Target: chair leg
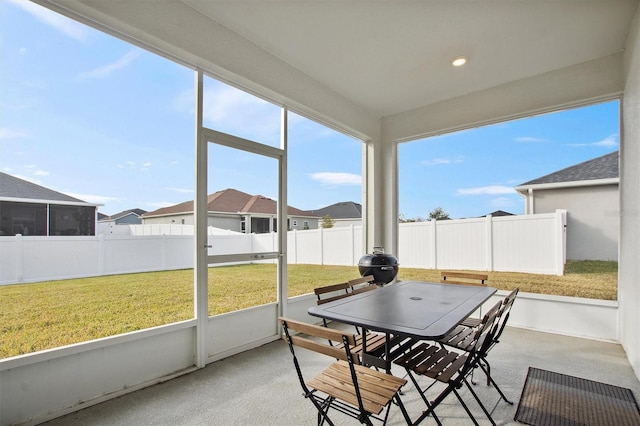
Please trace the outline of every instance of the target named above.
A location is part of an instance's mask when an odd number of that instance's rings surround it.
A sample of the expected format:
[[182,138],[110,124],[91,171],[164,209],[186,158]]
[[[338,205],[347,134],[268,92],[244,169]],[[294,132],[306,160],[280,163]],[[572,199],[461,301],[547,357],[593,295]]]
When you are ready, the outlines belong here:
[[335,426],[328,416],[328,411],[331,405],[332,397],[328,397],[324,399],[321,405],[316,398],[312,395],[310,398],[312,402],[318,411],[318,415],[317,422],[318,426],[322,426],[326,422],[331,426]]
[[474,424],[474,425],[479,426],[479,424],[475,418],[458,392],[457,389],[453,388],[453,392],[465,410],[467,414]]
[[488,364],[485,359],[486,366],[481,362],[478,363],[486,375],[487,376],[487,380],[489,385],[493,385],[503,400],[507,403],[513,406],[514,402],[508,399],[500,388],[490,375],[490,368],[489,364]]
[[466,379],[463,380],[469,390],[479,405],[486,416],[493,426],[496,426],[496,424],[492,418],[491,414],[488,411],[473,389],[472,387]]
[[435,381],[428,386],[423,390],[413,375],[410,370],[407,370],[407,375],[409,376],[417,391],[425,403],[427,407],[426,412],[430,412],[430,413],[438,425],[443,426],[439,419],[434,410],[433,406],[426,397],[426,393],[431,387],[437,383],[437,381]]
[[[396,403],[400,409],[406,422],[407,422],[407,425],[412,425],[412,422],[404,405],[399,395],[396,395],[394,399],[395,399]],[[384,424],[386,425],[386,417],[385,420]]]

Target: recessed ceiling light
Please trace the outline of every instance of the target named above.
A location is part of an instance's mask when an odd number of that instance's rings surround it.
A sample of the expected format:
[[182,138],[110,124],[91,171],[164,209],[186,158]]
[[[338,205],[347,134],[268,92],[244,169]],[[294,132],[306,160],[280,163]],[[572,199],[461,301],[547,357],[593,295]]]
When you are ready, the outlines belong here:
[[456,67],[460,67],[466,64],[468,60],[468,58],[464,56],[460,56],[453,58],[451,61],[452,66]]

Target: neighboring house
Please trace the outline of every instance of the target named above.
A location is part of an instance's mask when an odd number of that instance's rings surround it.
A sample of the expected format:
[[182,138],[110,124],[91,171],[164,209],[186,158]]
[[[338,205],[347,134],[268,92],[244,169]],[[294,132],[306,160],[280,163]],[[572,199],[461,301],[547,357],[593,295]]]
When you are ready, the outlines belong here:
[[310,214],[322,218],[328,215],[334,222],[334,227],[337,227],[353,225],[362,225],[362,207],[360,204],[349,201],[347,202],[341,202],[316,210],[307,211]]
[[495,211],[484,216],[486,216],[499,217],[507,216],[511,216],[514,214],[512,213],[501,210],[496,210],[498,211]]
[[95,235],[96,223],[96,210],[99,205],[86,202],[4,173],[0,172],[0,236],[12,236],[18,234],[25,236],[84,235]]
[[[252,195],[233,189],[226,189],[209,195],[207,204],[208,216],[208,226],[239,232],[250,233],[265,233],[277,230],[277,205],[275,200],[259,195]],[[192,200],[143,214],[142,219],[143,224],[170,223],[194,225],[193,212],[194,208]],[[318,217],[293,207],[289,206],[287,210],[288,218],[288,230],[318,229]]]
[[121,225],[142,224],[142,215],[148,212],[138,208],[123,211],[119,213],[109,216],[101,215],[104,217],[100,217],[100,212],[99,215],[98,222],[110,225]]
[[525,199],[525,214],[544,213],[553,212],[557,209],[567,209],[567,260],[618,260],[619,202],[619,151],[611,153],[558,171],[522,184],[515,188]]

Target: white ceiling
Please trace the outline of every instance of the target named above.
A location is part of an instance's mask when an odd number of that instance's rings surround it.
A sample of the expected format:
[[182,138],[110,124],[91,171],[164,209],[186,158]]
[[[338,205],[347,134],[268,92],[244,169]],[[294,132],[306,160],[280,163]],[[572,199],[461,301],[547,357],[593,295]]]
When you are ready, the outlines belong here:
[[[638,4],[637,0],[493,1],[261,1],[225,1],[181,0],[187,4],[377,116],[388,116],[447,99],[613,54],[623,49],[631,19]],[[460,69],[453,68],[449,61],[458,54],[469,57],[469,64]]]
[[[72,15],[84,17],[84,21],[155,47],[176,57],[191,56],[185,62],[197,63],[198,57],[223,69],[242,69],[246,81],[258,81],[261,86],[296,75],[270,75],[267,68],[276,63],[283,63],[375,117],[386,117],[523,79],[618,53],[623,50],[630,25],[638,5],[638,0],[421,0],[372,1],[354,0],[317,1],[305,0],[130,0],[126,2],[95,0],[34,0],[50,7],[60,6]],[[469,56],[469,63],[459,70],[450,66],[450,60],[457,55]],[[297,81],[284,82],[289,97],[303,86]]]

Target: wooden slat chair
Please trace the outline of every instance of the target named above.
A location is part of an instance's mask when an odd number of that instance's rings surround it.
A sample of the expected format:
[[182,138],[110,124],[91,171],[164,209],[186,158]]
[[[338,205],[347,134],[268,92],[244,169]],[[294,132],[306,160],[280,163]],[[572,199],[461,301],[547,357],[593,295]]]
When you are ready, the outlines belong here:
[[[442,271],[440,283],[445,284],[468,285],[483,286],[487,286],[488,274],[472,273],[468,273],[449,271]],[[467,317],[461,324],[471,327],[475,327],[479,325],[482,317],[482,310],[480,307],[479,316],[477,317]]]
[[[466,386],[490,422],[496,426],[490,414],[469,383],[467,378],[478,365],[482,355],[487,349],[491,340],[491,333],[502,302],[498,302],[483,318],[480,323],[467,338],[469,343],[469,351],[461,352],[447,349],[436,343],[421,342],[405,354],[397,358],[394,363],[405,368],[411,380],[427,406],[427,410],[416,420],[415,424],[420,422],[429,415],[433,416],[437,424],[442,425],[435,412],[436,408],[450,393],[454,393],[470,418],[477,426],[477,422],[458,391],[462,386]],[[438,382],[447,385],[432,402],[426,397],[426,392],[432,385],[422,388],[415,376],[425,376],[433,380],[432,384]]]
[[[346,332],[280,317],[280,321],[282,325],[285,339],[289,345],[295,367],[305,398],[309,398],[318,411],[318,425],[326,422],[330,425],[334,424],[328,415],[332,409],[359,420],[363,424],[372,425],[371,418],[386,423],[392,401],[399,406],[406,421],[410,425],[411,421],[399,395],[401,388],[408,382],[404,379],[362,366],[356,356],[349,349],[355,345],[355,336]],[[306,381],[294,347],[299,347],[332,357],[338,360],[312,379]],[[330,346],[326,340],[341,344]],[[383,418],[379,416],[387,408]]]
[[469,273],[446,271],[441,271],[441,283],[446,284],[472,285],[483,286],[487,286],[488,274]]
[[357,294],[373,290],[377,290],[378,286],[370,283],[375,279],[373,275],[367,275],[362,277],[350,280],[348,282],[351,288],[350,291],[353,294]]
[[[491,349],[498,343],[509,318],[510,312],[520,288],[516,288],[509,293],[503,300],[499,308],[491,335],[491,341],[489,342],[485,352],[481,354],[479,361],[479,365],[487,377],[487,385],[493,385],[496,389],[504,401],[512,405],[514,403],[508,399],[491,376],[491,368],[487,356]],[[471,337],[475,331],[475,327],[468,327],[460,325],[439,341],[440,344],[450,346],[467,352],[471,350],[472,344]]]
[[[317,305],[319,305],[344,298],[349,297],[367,290],[362,290],[364,287],[357,289],[359,291],[354,291],[351,282],[356,282],[356,286],[366,281],[359,282],[362,278],[347,282],[319,287],[314,289],[314,293],[317,298]],[[372,351],[377,349],[384,345],[386,341],[386,337],[382,334],[368,332],[366,338],[367,351]],[[361,333],[359,329],[355,327],[357,337],[355,345],[351,348],[351,352],[359,356],[363,350],[363,345]],[[328,328],[328,324],[325,318],[323,318],[323,325]],[[374,285],[371,289],[373,290],[378,287]]]

